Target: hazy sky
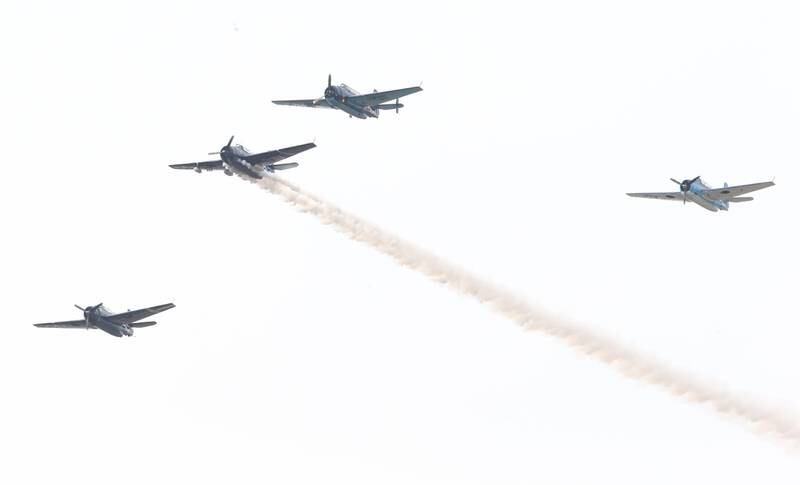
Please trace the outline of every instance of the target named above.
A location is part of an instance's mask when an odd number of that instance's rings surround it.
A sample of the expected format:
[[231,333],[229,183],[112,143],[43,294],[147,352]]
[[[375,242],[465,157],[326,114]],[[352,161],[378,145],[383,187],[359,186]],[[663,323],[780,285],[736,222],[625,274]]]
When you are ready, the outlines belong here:
[[[317,140],[318,148],[297,156],[300,167],[284,173],[286,179],[528,299],[532,304],[800,425],[797,283],[800,266],[795,185],[798,174],[800,118],[800,9],[795,2],[496,2],[489,3],[264,2],[40,3],[11,1],[0,6],[2,79],[0,125],[5,153],[0,195],[3,230],[0,263],[4,313],[0,339],[0,483],[221,483],[352,484],[799,483],[800,453],[733,420],[620,374],[548,337],[527,331],[287,205],[281,199],[233,176],[172,171],[167,163],[207,160],[231,135],[255,152]],[[423,84],[424,91],[404,99],[405,109],[374,120],[350,119],[340,112],[273,106],[270,100],[321,96],[328,74],[362,92]],[[35,329],[31,323],[81,317],[71,304],[104,304],[122,310],[172,301],[178,305],[131,338],[116,339],[100,332]],[[728,213],[711,213],[695,205],[627,198],[624,192],[674,190],[672,181],[700,175],[711,184],[777,181]]]

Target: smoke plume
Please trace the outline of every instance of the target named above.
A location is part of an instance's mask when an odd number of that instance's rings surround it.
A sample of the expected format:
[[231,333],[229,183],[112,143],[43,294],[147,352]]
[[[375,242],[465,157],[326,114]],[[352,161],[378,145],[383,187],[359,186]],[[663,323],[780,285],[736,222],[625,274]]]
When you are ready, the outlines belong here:
[[350,214],[282,179],[275,177],[266,177],[258,182],[261,187],[281,197],[301,211],[315,216],[321,221],[389,256],[399,263],[478,301],[497,313],[517,323],[525,329],[542,332],[566,344],[581,354],[599,360],[628,377],[657,386],[671,394],[695,403],[705,405],[722,415],[734,418],[746,424],[754,431],[776,438],[796,448],[800,443],[800,425],[777,411],[766,409],[723,390],[716,389],[689,376],[671,369],[664,364],[625,348],[620,344],[561,319],[551,316],[533,307],[520,297],[440,258],[354,215]]

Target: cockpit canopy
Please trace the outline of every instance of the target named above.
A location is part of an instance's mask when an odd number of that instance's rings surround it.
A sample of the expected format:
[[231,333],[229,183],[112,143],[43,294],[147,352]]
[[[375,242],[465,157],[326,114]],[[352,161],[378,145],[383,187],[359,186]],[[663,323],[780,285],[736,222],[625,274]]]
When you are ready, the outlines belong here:
[[115,312],[110,309],[105,305],[103,304],[99,304],[95,309],[96,312],[101,315],[111,315],[115,313]]
[[231,147],[235,154],[236,153],[241,155],[245,155],[250,153],[243,145],[239,144],[235,144]]

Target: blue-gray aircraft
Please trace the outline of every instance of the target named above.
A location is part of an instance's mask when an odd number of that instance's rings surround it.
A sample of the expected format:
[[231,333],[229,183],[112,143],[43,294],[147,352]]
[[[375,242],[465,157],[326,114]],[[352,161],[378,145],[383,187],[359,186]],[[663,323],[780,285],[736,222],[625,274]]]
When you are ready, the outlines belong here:
[[152,321],[141,322],[140,320],[175,307],[175,305],[171,303],[120,313],[112,312],[100,304],[83,308],[77,305],[74,306],[83,312],[83,319],[77,320],[34,324],[34,326],[42,328],[100,329],[116,337],[132,336],[135,328],[140,328],[154,325],[158,322]]
[[729,186],[726,182],[722,188],[709,188],[698,175],[696,178],[679,181],[675,179],[669,179],[680,186],[680,192],[638,193],[627,193],[632,197],[679,201],[682,200],[685,205],[687,200],[693,202],[710,211],[715,212],[720,210],[727,211],[730,203],[752,201],[753,197],[741,197],[742,195],[775,185],[773,181],[735,186]]
[[231,136],[229,142],[217,152],[212,152],[208,155],[219,155],[220,160],[188,163],[173,164],[169,167],[176,169],[189,169],[197,172],[221,170],[227,175],[231,176],[235,173],[251,178],[260,179],[267,173],[272,173],[277,170],[284,170],[297,167],[299,163],[276,163],[315,147],[313,142],[266,152],[253,154],[249,152],[241,145],[231,145],[235,136]]
[[[351,115],[361,119],[372,118],[378,118],[381,110],[394,110],[398,112],[404,105],[399,103],[399,98],[421,91],[423,87],[419,86],[380,92],[376,90],[369,94],[361,94],[343,83],[335,87],[331,82],[331,77],[329,73],[327,86],[322,97],[314,99],[284,100],[274,100],[273,104],[319,108],[339,109]],[[392,104],[383,104],[392,100],[396,101]]]

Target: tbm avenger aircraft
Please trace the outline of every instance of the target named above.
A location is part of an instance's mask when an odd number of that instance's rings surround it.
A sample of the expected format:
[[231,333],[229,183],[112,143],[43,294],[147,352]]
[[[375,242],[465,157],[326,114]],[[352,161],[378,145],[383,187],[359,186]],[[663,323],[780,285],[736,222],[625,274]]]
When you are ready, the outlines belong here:
[[101,304],[84,308],[75,305],[83,314],[83,319],[79,320],[33,324],[37,327],[44,328],[99,329],[117,337],[132,336],[135,328],[154,326],[157,322],[153,321],[141,322],[142,319],[175,307],[175,305],[171,303],[120,313],[111,312]]
[[689,200],[712,212],[720,210],[727,211],[730,202],[741,202],[752,201],[753,197],[741,197],[741,195],[776,185],[772,181],[736,186],[729,186],[726,182],[723,187],[714,189],[707,186],[700,179],[700,175],[693,179],[680,181],[671,178],[671,180],[680,186],[680,192],[642,193],[628,193],[627,196],[666,200],[683,200],[684,204]]
[[272,173],[277,170],[284,170],[297,167],[299,163],[276,163],[315,147],[313,142],[266,152],[253,154],[249,152],[241,145],[231,145],[235,136],[231,136],[229,142],[217,152],[212,152],[208,155],[220,155],[220,160],[189,163],[171,164],[170,167],[176,169],[190,169],[196,172],[222,170],[225,174],[230,176],[236,173],[250,178],[261,179],[267,173]]
[[[335,87],[331,82],[331,74],[328,78],[328,85],[325,90],[323,97],[314,99],[284,100],[274,100],[273,104],[319,108],[326,108],[339,109],[360,119],[373,118],[378,118],[381,110],[394,110],[398,113],[404,105],[399,103],[399,98],[421,91],[422,87],[418,86],[382,92],[376,90],[369,94],[361,94],[343,83]],[[382,104],[391,100],[395,100],[395,104]]]

